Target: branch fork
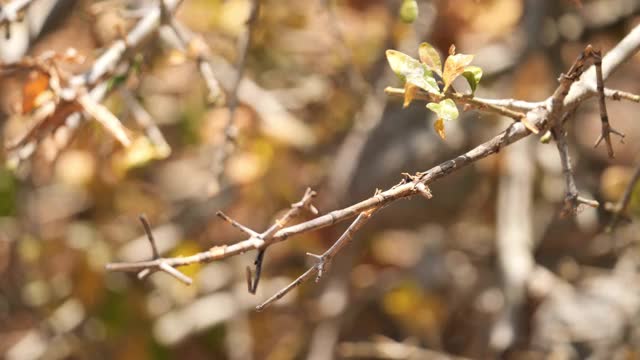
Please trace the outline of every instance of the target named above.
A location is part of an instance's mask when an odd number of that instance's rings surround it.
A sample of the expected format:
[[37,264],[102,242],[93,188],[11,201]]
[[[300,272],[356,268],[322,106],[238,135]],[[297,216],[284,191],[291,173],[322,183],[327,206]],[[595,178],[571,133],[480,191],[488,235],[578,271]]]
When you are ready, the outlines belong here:
[[221,212],[216,213],[218,216],[242,232],[250,236],[249,241],[253,241],[253,246],[258,252],[254,261],[255,269],[255,277],[248,265],[246,268],[246,272],[247,286],[249,293],[254,294],[256,293],[261,274],[266,249],[269,245],[267,242],[272,239],[276,232],[284,227],[303,210],[307,210],[316,216],[319,212],[311,203],[312,198],[317,194],[308,187],[301,200],[293,204],[286,214],[281,218],[276,220],[272,226],[262,233],[259,233],[237,222]]
[[152,253],[152,260],[158,261],[155,268],[149,267],[138,272],[137,276],[139,279],[143,279],[154,272],[163,271],[186,285],[192,285],[192,279],[172,266],[168,263],[164,261],[164,259],[160,257],[152,232],[151,227],[145,215],[141,214],[139,218],[143,226],[151,247]]

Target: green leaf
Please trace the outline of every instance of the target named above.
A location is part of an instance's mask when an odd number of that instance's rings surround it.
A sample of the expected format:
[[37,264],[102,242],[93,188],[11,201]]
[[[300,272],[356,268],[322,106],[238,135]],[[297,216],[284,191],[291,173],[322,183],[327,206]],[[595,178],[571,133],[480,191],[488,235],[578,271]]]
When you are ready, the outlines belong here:
[[426,65],[430,70],[436,73],[442,77],[442,64],[440,56],[437,50],[429,43],[423,42],[419,48],[419,55],[420,61]]
[[400,18],[403,22],[408,23],[413,23],[418,15],[418,6],[416,0],[403,0],[399,12]]
[[472,91],[472,94],[474,94],[477,88],[482,77],[483,73],[481,68],[476,66],[466,66],[462,75],[466,78],[466,79]]
[[439,89],[432,72],[428,69],[426,65],[415,59],[401,52],[394,50],[387,50],[386,53],[387,59],[391,68],[394,72],[401,80],[414,85],[426,91],[434,93],[439,93]]
[[455,120],[458,118],[459,114],[457,107],[454,101],[450,99],[445,99],[437,103],[430,103],[426,105],[426,107],[437,114],[438,118],[449,121]]

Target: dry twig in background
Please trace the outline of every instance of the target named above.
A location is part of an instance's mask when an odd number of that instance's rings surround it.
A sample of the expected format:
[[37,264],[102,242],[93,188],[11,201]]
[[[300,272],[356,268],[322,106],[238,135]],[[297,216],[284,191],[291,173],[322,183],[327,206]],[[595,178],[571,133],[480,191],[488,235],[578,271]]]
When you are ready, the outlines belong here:
[[627,209],[632,198],[633,193],[637,185],[640,180],[640,165],[637,165],[631,177],[629,182],[626,187],[622,197],[617,204],[613,205],[612,210],[614,214],[606,230],[608,233],[614,230],[621,218],[625,216]]
[[[5,25],[11,22],[18,21],[21,19],[21,14],[34,0],[14,0],[0,6],[0,25]],[[9,27],[6,27],[5,31],[9,31]],[[7,33],[7,38],[9,35]]]
[[224,138],[222,142],[216,149],[214,155],[214,161],[212,165],[212,169],[213,175],[212,180],[207,191],[210,196],[218,192],[221,186],[222,179],[226,162],[236,145],[237,133],[237,129],[234,122],[234,119],[239,102],[238,97],[238,92],[244,73],[248,52],[251,45],[253,30],[259,14],[260,4],[260,0],[252,0],[250,13],[246,23],[246,29],[244,34],[240,39],[238,45],[238,52],[239,54],[236,67],[236,76],[228,97],[228,117],[223,132]]

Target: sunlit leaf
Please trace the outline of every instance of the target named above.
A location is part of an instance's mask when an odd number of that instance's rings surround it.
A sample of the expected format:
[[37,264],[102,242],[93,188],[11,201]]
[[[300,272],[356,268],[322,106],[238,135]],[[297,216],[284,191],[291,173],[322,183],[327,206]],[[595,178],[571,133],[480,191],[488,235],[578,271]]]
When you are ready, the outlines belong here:
[[129,147],[126,148],[118,157],[114,158],[114,167],[118,172],[123,173],[131,169],[143,166],[154,160],[166,158],[170,153],[165,148],[156,146],[145,136],[141,136],[134,139]]
[[406,23],[413,23],[417,17],[419,12],[417,2],[416,0],[403,0],[400,8],[399,15],[401,20]]
[[454,101],[450,99],[445,99],[437,103],[430,103],[426,105],[426,107],[437,114],[438,118],[449,121],[455,120],[459,117],[459,112],[456,105]]
[[483,73],[481,68],[476,66],[467,66],[464,70],[463,75],[466,79],[472,91],[472,95],[476,90],[482,77]]
[[444,121],[440,118],[436,120],[433,125],[436,132],[441,138],[443,140],[445,140],[446,136],[445,137]]
[[432,72],[428,69],[426,65],[415,59],[401,52],[394,50],[387,50],[386,53],[387,59],[391,68],[401,80],[412,84],[426,91],[430,92],[439,93],[439,90],[435,79]]
[[29,74],[29,78],[22,90],[22,113],[29,113],[47,100],[54,95],[49,91],[48,92],[50,76],[42,71],[34,71]]
[[440,56],[437,50],[429,43],[423,42],[419,48],[419,55],[420,61],[426,65],[431,71],[435,72],[442,77],[442,64]]
[[466,67],[470,64],[474,57],[474,55],[456,54],[455,55],[451,55],[446,59],[444,67],[443,75],[442,77],[445,85],[444,90],[446,90],[456,78],[464,72]]
[[404,98],[403,107],[405,108],[409,106],[411,102],[415,97],[416,94],[418,90],[418,87],[412,84],[407,82],[405,85],[404,90],[405,90],[404,94]]

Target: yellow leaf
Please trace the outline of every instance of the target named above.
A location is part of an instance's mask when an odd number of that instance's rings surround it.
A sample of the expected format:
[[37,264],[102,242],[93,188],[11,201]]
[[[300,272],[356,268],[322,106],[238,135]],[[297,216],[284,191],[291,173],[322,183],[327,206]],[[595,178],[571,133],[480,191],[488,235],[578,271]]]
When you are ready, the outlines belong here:
[[441,138],[443,140],[445,140],[445,134],[444,123],[443,119],[439,118],[434,122],[434,125],[433,125],[436,132]]
[[448,56],[445,62],[443,74],[443,80],[445,85],[444,90],[446,91],[453,81],[460,75],[464,72],[466,67],[470,64],[474,57],[474,55],[457,54]]
[[146,136],[136,137],[131,143],[132,144],[112,159],[114,168],[118,174],[123,174],[130,169],[143,166],[154,160],[166,158],[170,153],[170,149],[153,144]]
[[405,84],[405,89],[403,107],[404,108],[408,107],[413,99],[414,99],[416,94],[418,90],[418,87],[408,82],[406,83]]

